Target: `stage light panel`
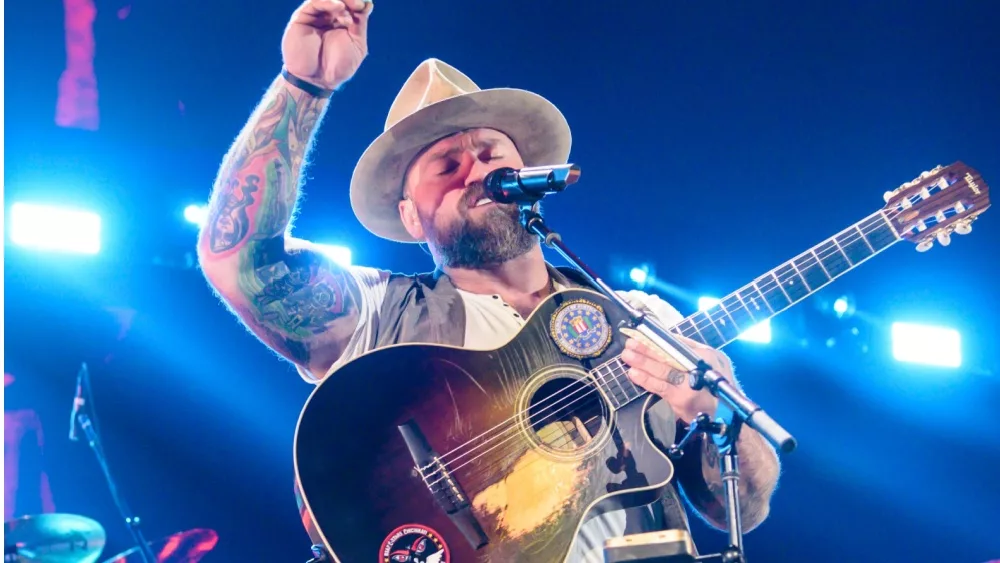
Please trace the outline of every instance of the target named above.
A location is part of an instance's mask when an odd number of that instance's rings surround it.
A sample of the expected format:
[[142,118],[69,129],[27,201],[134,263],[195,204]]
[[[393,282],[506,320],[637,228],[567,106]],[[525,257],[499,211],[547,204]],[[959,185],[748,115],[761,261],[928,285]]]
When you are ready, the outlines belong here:
[[961,365],[961,338],[959,332],[952,328],[901,322],[894,322],[891,327],[892,350],[894,359],[901,362],[956,368]]
[[314,244],[321,252],[342,267],[347,267],[351,266],[352,254],[351,250],[346,247],[338,245],[322,244]]
[[46,205],[19,202],[12,204],[10,214],[10,236],[13,243],[22,247],[45,251],[76,253],[94,255],[100,251],[101,217],[93,212]]
[[[762,344],[767,344],[771,342],[772,334],[770,324],[770,320],[768,319],[752,326],[743,331],[738,338],[743,341]],[[703,296],[698,299],[698,310],[704,311],[720,302],[718,298]]]

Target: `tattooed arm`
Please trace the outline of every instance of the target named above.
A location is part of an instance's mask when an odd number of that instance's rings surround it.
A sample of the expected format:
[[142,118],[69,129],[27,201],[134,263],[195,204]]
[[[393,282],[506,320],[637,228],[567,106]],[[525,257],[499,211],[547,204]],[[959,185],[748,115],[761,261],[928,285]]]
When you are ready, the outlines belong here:
[[[775,450],[758,432],[744,425],[740,432],[737,448],[740,478],[738,483],[742,525],[746,533],[762,523],[770,511],[770,500],[776,488],[780,471],[780,464]],[[720,468],[721,459],[719,450],[710,439],[702,437],[689,445],[684,456],[676,464],[678,481],[687,499],[704,519],[715,528],[726,529],[726,503]],[[728,356],[714,349],[708,361],[721,373],[726,375],[739,389],[739,384],[734,380],[732,364]],[[718,415],[723,416],[724,407],[720,405]]]
[[329,101],[311,96],[278,76],[224,159],[213,190],[207,222],[200,234],[198,248],[199,262],[210,284],[250,330],[277,353],[314,374],[322,375],[339,356],[358,323],[357,288],[352,276],[304,242],[286,236],[295,208],[301,172],[317,126]]

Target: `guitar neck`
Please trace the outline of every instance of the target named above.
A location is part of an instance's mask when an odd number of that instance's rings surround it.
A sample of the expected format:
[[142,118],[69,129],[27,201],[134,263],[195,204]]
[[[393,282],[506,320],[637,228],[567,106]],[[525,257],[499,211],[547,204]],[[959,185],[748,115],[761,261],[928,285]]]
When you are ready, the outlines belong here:
[[728,344],[749,328],[774,316],[811,295],[828,284],[895,243],[902,240],[882,211],[878,211],[757,278],[747,285],[720,300],[717,304],[691,315],[670,329],[673,332],[715,348],[720,348]]
[[[757,278],[747,285],[720,300],[717,304],[689,316],[668,330],[714,348],[720,348],[730,343],[751,327],[775,316],[902,239],[884,213],[880,210]],[[647,393],[633,385],[627,376],[627,366],[617,357],[593,370],[595,378],[618,407],[643,396]]]

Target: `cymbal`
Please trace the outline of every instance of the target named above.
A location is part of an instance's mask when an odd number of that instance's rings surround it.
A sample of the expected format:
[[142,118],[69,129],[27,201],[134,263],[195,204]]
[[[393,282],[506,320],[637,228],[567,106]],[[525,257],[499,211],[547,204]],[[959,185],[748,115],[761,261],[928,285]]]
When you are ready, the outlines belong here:
[[[174,534],[149,543],[157,563],[197,563],[207,553],[215,547],[218,541],[218,534],[212,529],[193,529]],[[121,553],[101,563],[143,563],[143,558],[138,546]]]
[[5,522],[4,529],[5,554],[13,548],[17,550],[17,561],[21,563],[35,562],[46,563],[94,563],[100,555],[105,545],[106,535],[102,526],[92,519],[74,514],[43,514],[22,517]]

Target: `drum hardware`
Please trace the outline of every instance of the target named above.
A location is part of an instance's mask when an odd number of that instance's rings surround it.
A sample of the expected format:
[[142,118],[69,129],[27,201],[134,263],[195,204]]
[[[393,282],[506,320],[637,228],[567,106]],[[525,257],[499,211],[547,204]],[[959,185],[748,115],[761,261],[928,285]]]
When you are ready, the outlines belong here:
[[4,525],[4,561],[23,563],[35,562],[46,563],[94,563],[100,555],[105,545],[106,535],[102,526],[94,520],[80,515],[57,513],[25,516],[7,521]]

